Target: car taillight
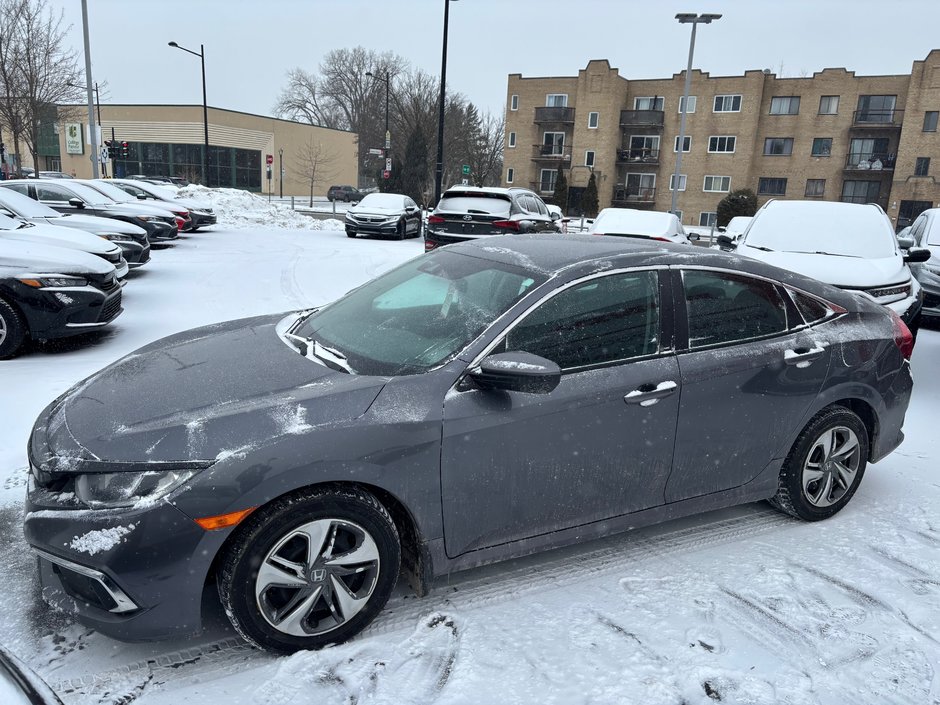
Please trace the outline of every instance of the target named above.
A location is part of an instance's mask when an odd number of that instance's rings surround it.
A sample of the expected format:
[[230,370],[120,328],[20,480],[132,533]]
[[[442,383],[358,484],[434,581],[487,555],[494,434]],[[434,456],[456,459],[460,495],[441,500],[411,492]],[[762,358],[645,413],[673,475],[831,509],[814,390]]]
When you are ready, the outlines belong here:
[[430,215],[427,219],[427,224],[440,224],[445,222],[445,219],[443,217],[435,215]]
[[439,244],[429,240],[425,240],[425,250],[426,252],[430,251],[434,249],[438,246],[438,245]]
[[520,232],[520,226],[519,221],[509,220],[500,220],[498,221],[494,221],[490,224],[495,227],[513,231]]
[[894,323],[895,332],[894,341],[905,360],[910,360],[914,346],[914,338],[909,328],[897,313],[891,309],[887,309],[891,315]]
[[175,220],[177,227],[181,229],[185,226],[185,221],[182,217],[177,216]]

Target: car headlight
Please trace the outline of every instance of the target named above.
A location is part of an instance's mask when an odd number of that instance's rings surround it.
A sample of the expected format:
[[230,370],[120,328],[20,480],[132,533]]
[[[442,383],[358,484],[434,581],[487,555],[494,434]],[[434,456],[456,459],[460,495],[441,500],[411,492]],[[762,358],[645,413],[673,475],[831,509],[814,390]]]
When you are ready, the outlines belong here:
[[150,222],[159,221],[160,219],[159,217],[150,215],[139,215],[135,217],[141,221],[146,222]]
[[190,469],[184,470],[102,473],[88,473],[79,475],[75,483],[75,496],[92,509],[127,507],[140,503],[149,503],[154,502],[165,496],[192,478],[200,470]]
[[86,287],[88,283],[86,279],[80,277],[64,276],[51,276],[53,277],[31,278],[19,278],[20,282],[34,288],[53,287]]
[[126,237],[118,233],[107,232],[103,233],[97,233],[98,236],[104,239],[111,241],[126,239]]

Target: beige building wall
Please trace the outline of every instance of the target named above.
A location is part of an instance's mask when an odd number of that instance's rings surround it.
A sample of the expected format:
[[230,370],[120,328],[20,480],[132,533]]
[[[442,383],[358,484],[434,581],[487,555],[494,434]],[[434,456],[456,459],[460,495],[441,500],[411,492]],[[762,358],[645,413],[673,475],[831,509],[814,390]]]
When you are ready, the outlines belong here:
[[[771,198],[837,200],[859,198],[857,189],[878,189],[875,199],[897,223],[902,201],[940,202],[940,184],[933,174],[940,168],[940,139],[937,132],[923,132],[924,112],[940,109],[940,50],[933,50],[926,60],[914,62],[911,75],[859,76],[843,68],[829,68],[803,78],[780,78],[768,70],[750,70],[739,76],[715,76],[693,69],[689,94],[695,98],[694,112],[687,113],[686,136],[691,140],[690,151],[684,152],[680,174],[686,175],[686,190],[678,192],[677,205],[685,225],[699,225],[728,192],[705,191],[707,176],[709,185],[758,191],[763,179],[786,180],[783,194],[759,194],[760,204]],[[584,187],[591,172],[584,162],[584,150],[594,150],[600,207],[615,205],[669,211],[673,197],[668,184],[676,162],[675,144],[680,131],[679,104],[684,91],[685,71],[664,79],[627,80],[605,60],[593,60],[575,77],[530,78],[511,73],[508,78],[507,105],[518,95],[518,109],[506,111],[507,146],[514,132],[517,147],[506,149],[505,167],[513,170],[513,185],[531,187],[546,197],[552,195],[539,171],[546,168],[565,168],[570,187]],[[896,96],[895,110],[886,122],[859,120],[857,113],[860,96]],[[561,126],[544,123],[545,96],[559,93],[568,94],[569,121]],[[565,154],[549,160],[531,145],[541,145],[547,130],[565,131]],[[868,168],[874,161],[852,156],[853,150],[875,143],[884,154],[879,169]],[[800,97],[797,114],[771,114],[773,98]],[[738,110],[715,112],[715,96],[741,96]],[[789,154],[764,154],[767,139],[788,140]],[[711,151],[712,138],[734,137],[734,152]],[[630,138],[643,138],[642,144],[658,144],[658,154],[638,154]],[[927,176],[914,176],[917,157],[933,157]],[[836,110],[820,111],[822,97],[838,96]],[[662,113],[633,111],[650,106],[650,99],[662,100]],[[587,127],[590,112],[600,114],[597,129]]]
[[[279,163],[282,149],[284,171],[283,192],[285,196],[309,196],[310,186],[304,155],[319,150],[323,160],[314,183],[314,195],[323,196],[332,184],[358,184],[357,137],[356,133],[319,127],[291,121],[210,107],[208,111],[209,145],[261,151],[262,192],[267,193],[270,187],[275,195],[280,193]],[[203,106],[111,105],[101,105],[102,139],[110,139],[113,130],[117,141],[204,145]],[[90,144],[85,143],[85,155],[67,154],[65,142],[65,130],[59,129],[62,170],[82,178],[91,178]],[[266,178],[265,155],[273,155],[272,180]]]

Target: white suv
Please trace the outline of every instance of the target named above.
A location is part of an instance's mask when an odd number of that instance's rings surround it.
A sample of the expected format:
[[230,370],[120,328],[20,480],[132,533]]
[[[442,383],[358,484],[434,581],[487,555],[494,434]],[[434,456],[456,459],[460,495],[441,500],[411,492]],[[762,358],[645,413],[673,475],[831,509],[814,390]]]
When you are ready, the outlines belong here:
[[854,291],[894,310],[914,333],[918,327],[924,295],[920,285],[912,275],[908,263],[925,261],[930,255],[929,251],[916,248],[901,252],[890,221],[879,205],[812,201],[778,201],[767,202],[756,214],[744,234],[733,241],[725,236],[718,237],[724,247],[735,247],[737,253],[812,277],[846,290]]

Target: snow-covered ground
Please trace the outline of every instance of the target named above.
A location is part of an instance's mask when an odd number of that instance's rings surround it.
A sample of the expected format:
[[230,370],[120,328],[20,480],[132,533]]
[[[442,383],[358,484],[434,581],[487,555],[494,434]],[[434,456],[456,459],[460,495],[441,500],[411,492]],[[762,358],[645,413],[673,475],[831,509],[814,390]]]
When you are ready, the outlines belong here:
[[143,344],[176,331],[226,319],[299,308],[333,299],[357,284],[422,251],[422,241],[351,240],[340,230],[307,230],[219,225],[154,253],[153,262],[132,274],[125,291],[125,313],[105,332],[55,346],[35,346],[19,359],[0,363],[0,559],[5,583],[0,595],[0,640],[30,663],[69,703],[246,704],[486,703],[695,705],[704,703],[924,705],[940,703],[940,487],[936,422],[940,404],[940,331],[922,330],[914,355],[915,389],[900,450],[870,469],[850,506],[830,521],[810,525],[785,517],[764,504],[750,504],[456,575],[437,582],[431,596],[419,600],[401,588],[371,627],[347,645],[278,658],[250,649],[231,632],[217,609],[210,608],[205,633],[192,639],[149,644],[122,644],[99,635],[48,609],[38,597],[34,565],[21,534],[27,434],[41,407],[80,379]]

